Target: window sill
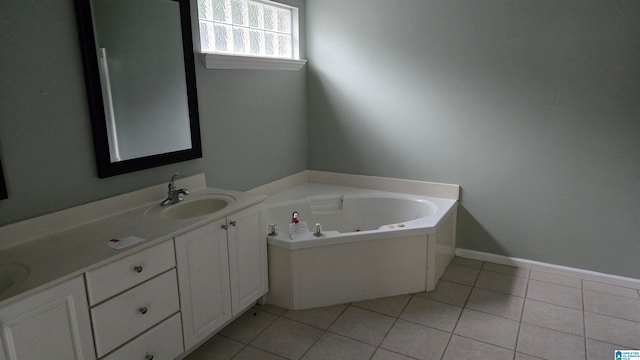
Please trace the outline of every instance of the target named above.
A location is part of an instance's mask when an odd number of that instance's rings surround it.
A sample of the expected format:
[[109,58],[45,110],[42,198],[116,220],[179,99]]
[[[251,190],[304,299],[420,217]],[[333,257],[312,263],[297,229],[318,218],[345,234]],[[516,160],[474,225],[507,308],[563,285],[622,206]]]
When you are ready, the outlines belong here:
[[207,69],[234,69],[257,70],[271,70],[296,71],[300,69],[306,64],[307,60],[280,59],[276,58],[253,57],[204,53],[205,64]]

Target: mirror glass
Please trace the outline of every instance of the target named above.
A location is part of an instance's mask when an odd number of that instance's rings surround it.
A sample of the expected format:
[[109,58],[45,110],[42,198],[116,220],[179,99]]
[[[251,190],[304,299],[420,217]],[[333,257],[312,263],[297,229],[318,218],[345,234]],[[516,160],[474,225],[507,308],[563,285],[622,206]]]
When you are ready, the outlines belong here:
[[104,177],[185,160],[201,157],[201,151],[197,105],[189,4],[189,0],[76,0],[77,14],[83,53],[99,177]]

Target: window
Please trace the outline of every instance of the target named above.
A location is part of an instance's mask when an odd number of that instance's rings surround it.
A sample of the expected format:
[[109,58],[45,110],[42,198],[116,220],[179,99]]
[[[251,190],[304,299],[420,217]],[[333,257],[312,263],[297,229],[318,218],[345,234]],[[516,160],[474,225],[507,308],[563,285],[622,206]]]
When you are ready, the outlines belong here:
[[298,41],[298,17],[297,8],[265,0],[198,0],[198,11],[201,49],[205,56],[208,68],[231,68],[272,69],[294,70],[301,67],[306,61],[299,60]]

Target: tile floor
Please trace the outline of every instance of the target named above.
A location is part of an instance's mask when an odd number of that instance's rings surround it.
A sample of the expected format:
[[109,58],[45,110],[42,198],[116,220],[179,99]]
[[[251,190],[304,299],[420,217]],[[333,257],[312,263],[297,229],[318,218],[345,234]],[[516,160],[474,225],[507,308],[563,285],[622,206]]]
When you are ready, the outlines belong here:
[[637,290],[568,277],[455,257],[447,269],[434,292],[413,294],[300,311],[289,311],[267,305],[258,305],[234,321],[189,356],[186,360],[252,359],[375,359],[498,359],[559,359],[604,360],[613,359],[614,349],[640,349],[640,294]]

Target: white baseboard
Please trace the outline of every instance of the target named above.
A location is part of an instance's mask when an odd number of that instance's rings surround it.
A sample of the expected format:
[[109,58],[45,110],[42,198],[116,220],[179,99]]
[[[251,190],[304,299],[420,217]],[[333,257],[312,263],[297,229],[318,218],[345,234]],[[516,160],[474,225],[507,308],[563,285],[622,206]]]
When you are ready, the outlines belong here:
[[455,255],[461,257],[511,266],[550,273],[578,278],[636,289],[640,289],[640,279],[619,276],[582,269],[563,266],[535,261],[525,259],[510,257],[471,250],[456,248]]

